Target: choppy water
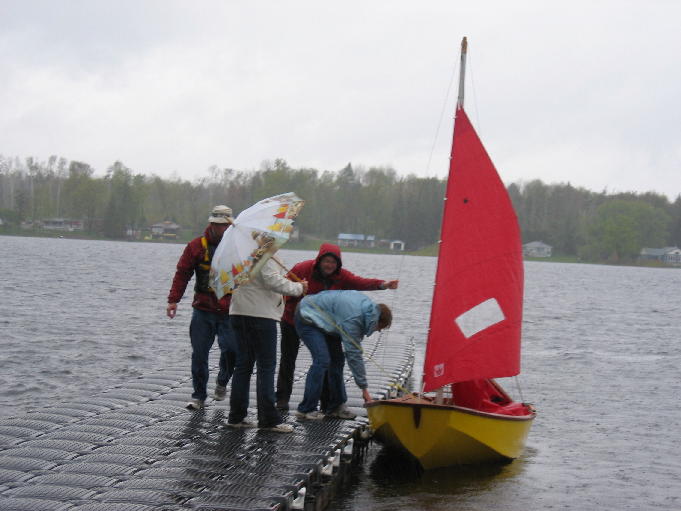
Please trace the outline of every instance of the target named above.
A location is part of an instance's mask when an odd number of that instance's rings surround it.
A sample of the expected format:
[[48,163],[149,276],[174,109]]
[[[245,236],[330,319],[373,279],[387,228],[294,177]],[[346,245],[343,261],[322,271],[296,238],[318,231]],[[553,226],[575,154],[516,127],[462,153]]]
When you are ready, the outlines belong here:
[[[537,263],[527,263],[522,388],[524,400],[533,402],[539,411],[523,457],[508,465],[469,469],[444,469],[421,474],[376,447],[346,493],[332,505],[336,509],[490,510],[567,509],[681,510],[681,447],[678,442],[681,416],[677,403],[681,390],[681,301],[674,295],[681,282],[680,270]],[[177,319],[165,318],[165,302],[174,268],[183,246],[175,245],[11,237],[0,238],[0,418],[75,396],[90,395],[132,378],[186,361],[189,373],[188,326],[191,308],[187,299],[181,303]],[[435,260],[430,258],[346,254],[345,266],[361,275],[401,279],[400,291],[373,294],[394,307],[396,329],[422,340],[427,323]],[[281,251],[288,265],[313,256],[311,252]],[[513,380],[504,386],[517,396]],[[418,374],[423,357],[419,355],[414,370]]]

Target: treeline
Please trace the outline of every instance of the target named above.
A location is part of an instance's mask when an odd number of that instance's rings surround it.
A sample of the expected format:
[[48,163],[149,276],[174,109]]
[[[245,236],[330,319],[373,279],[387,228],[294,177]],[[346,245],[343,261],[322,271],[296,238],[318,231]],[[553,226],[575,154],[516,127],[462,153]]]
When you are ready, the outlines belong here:
[[124,238],[128,229],[141,230],[159,221],[170,220],[180,225],[184,232],[199,233],[205,227],[210,209],[216,204],[227,204],[237,213],[263,198],[285,192],[294,191],[307,202],[296,223],[302,236],[335,239],[339,232],[373,234],[379,239],[401,239],[413,250],[432,243],[437,239],[445,182],[435,178],[400,177],[390,168],[355,169],[350,164],[338,172],[320,171],[310,168],[293,169],[282,159],[263,163],[260,170],[248,172],[212,167],[204,177],[192,182],[180,179],[170,180],[138,173],[119,162],[114,163],[103,177],[96,177],[92,168],[86,163],[54,157],[43,163],[31,158],[22,161],[0,157],[0,218],[14,223],[60,217],[83,220],[87,232],[112,238]]
[[681,246],[681,196],[671,203],[665,195],[652,192],[640,193],[629,192],[612,194],[594,192],[566,184],[545,184],[538,180],[527,183],[509,185],[508,190],[519,218],[524,242],[539,240],[553,246],[554,253],[578,257],[584,261],[618,263],[631,263],[636,261],[642,247],[660,248],[667,246]]
[[[379,238],[404,240],[409,251],[435,243],[438,238],[445,186],[444,179],[399,176],[392,168],[374,167],[367,169],[350,165],[337,172],[321,171],[311,168],[291,168],[284,159],[263,163],[260,170],[248,172],[211,167],[203,177],[192,182],[180,179],[169,180],[136,172],[117,161],[100,178],[87,163],[52,157],[43,162],[31,158],[21,161],[0,156],[0,216],[7,225],[58,217],[83,220],[88,233],[111,238],[124,238],[128,229],[141,230],[159,221],[171,220],[193,235],[200,232],[206,224],[208,212],[214,204],[227,204],[237,213],[262,198],[292,190],[307,201],[297,224],[302,236],[332,239],[340,232],[372,234]],[[598,193],[566,184],[545,184],[536,179],[528,183],[515,183],[507,187],[520,221],[524,242],[542,241],[553,246],[555,254],[581,257],[584,261],[633,262],[643,247],[681,246],[681,196],[671,203],[664,195],[653,193]]]

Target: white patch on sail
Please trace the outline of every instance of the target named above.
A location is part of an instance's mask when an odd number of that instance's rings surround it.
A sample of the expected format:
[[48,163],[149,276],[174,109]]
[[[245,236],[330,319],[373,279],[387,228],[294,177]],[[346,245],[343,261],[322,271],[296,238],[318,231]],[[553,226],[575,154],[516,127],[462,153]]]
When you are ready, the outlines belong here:
[[469,338],[481,331],[505,319],[505,317],[496,299],[490,298],[470,309],[455,319],[456,323],[466,338]]
[[439,364],[438,364],[433,367],[433,377],[437,378],[438,377],[442,376],[444,373],[444,364],[443,363]]

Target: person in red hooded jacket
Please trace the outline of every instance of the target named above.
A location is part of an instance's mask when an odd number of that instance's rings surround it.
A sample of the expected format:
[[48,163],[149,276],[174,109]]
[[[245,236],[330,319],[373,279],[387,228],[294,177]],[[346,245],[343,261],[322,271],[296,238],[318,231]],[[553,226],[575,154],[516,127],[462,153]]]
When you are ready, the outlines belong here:
[[192,398],[186,407],[190,409],[202,409],[207,396],[207,384],[209,375],[208,356],[216,336],[221,351],[219,367],[214,396],[214,400],[224,400],[226,396],[226,386],[234,370],[236,359],[236,343],[230,323],[229,310],[231,298],[230,293],[219,300],[209,284],[209,273],[213,255],[224,233],[233,221],[231,207],[220,205],[214,207],[209,218],[209,224],[203,235],[189,242],[178,262],[176,271],[168,297],[167,314],[171,319],[175,317],[178,303],[181,299],[191,278],[195,275],[194,295],[192,304],[193,312],[190,327],[190,337],[192,349],[191,368],[193,388]]
[[[308,285],[307,294],[314,294],[327,290],[354,290],[365,291],[391,289],[398,289],[398,280],[389,281],[359,277],[348,270],[342,267],[341,251],[338,245],[323,242],[316,258],[298,263],[290,270],[288,277],[294,280],[298,279],[307,281]],[[276,405],[278,409],[287,410],[289,401],[291,395],[296,361],[300,345],[300,340],[294,326],[294,314],[301,297],[287,297],[284,313],[281,320],[281,351],[276,392]],[[356,417],[343,405],[339,410],[324,410],[325,400],[323,395],[322,400],[322,410],[333,416],[341,418],[352,418]],[[343,353],[340,343],[330,343],[329,350],[342,359]]]

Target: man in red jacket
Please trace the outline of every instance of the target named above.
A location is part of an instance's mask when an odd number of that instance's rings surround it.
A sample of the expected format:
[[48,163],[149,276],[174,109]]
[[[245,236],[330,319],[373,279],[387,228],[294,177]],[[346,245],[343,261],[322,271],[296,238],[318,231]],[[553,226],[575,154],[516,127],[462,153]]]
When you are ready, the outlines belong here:
[[219,301],[209,283],[209,273],[213,255],[224,233],[233,221],[231,208],[223,205],[214,206],[209,218],[209,224],[203,235],[189,242],[179,260],[168,298],[167,314],[171,319],[175,317],[178,303],[184,294],[188,282],[195,275],[194,297],[192,303],[193,311],[190,327],[190,337],[192,349],[191,369],[193,388],[192,399],[186,407],[190,409],[203,409],[207,394],[207,384],[209,375],[208,356],[216,336],[221,351],[219,369],[214,396],[214,400],[224,400],[226,396],[226,386],[233,372],[236,358],[236,345],[230,325],[229,310],[231,295],[226,295]]
[[[320,247],[317,258],[298,263],[290,270],[289,277],[295,280],[292,274],[302,280],[307,280],[308,284],[307,294],[315,294],[325,290],[355,290],[364,291],[390,289],[398,289],[398,280],[387,281],[360,277],[343,268],[340,248],[336,245],[324,242]],[[296,361],[300,345],[300,341],[294,325],[294,314],[301,297],[287,297],[284,313],[281,322],[281,351],[276,393],[276,407],[287,411],[292,388]],[[344,405],[338,410],[324,410],[326,396],[322,395],[322,410],[333,416],[341,418],[352,418],[356,417]],[[328,349],[343,358],[341,343],[331,343]]]

